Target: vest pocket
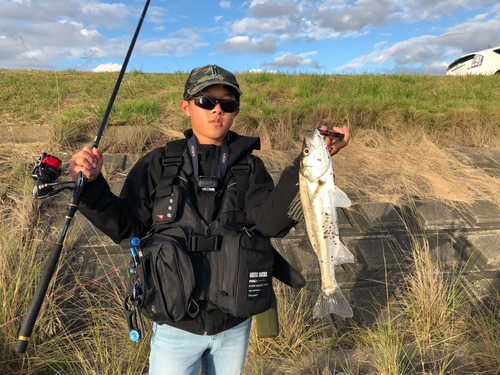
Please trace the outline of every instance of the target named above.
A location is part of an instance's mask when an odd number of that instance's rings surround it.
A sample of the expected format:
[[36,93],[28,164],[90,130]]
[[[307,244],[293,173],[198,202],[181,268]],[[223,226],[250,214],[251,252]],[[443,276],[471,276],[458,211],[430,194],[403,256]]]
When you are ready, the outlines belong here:
[[141,295],[138,297],[143,300],[138,306],[141,312],[147,318],[160,324],[180,321],[188,314],[192,316],[197,314],[197,307],[192,298],[195,282],[194,274],[191,262],[187,254],[176,240],[171,237],[159,234],[154,234],[148,237],[140,247],[142,254],[141,259],[142,263],[140,272],[135,276],[139,278]]
[[241,224],[232,223],[225,226],[221,233],[223,240],[219,257],[217,277],[213,278],[210,288],[209,295],[210,301],[223,311],[237,317],[248,317],[265,311],[270,308],[272,285],[272,267],[274,259],[271,245],[269,239]]
[[154,229],[159,228],[164,224],[167,224],[172,222],[176,219],[178,210],[181,205],[182,201],[182,196],[180,188],[175,185],[172,188],[172,194],[164,196],[156,196],[152,211],[153,227]]

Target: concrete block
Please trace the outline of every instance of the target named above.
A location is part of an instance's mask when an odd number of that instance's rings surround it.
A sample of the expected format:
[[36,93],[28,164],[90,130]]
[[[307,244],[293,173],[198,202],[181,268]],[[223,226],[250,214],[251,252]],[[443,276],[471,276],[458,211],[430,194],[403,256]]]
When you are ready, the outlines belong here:
[[447,270],[466,265],[466,261],[454,247],[450,241],[450,237],[446,235],[434,234],[429,234],[425,236],[421,235],[411,237],[407,235],[399,237],[407,253],[406,259],[411,264],[414,260],[414,251],[428,251],[430,255],[430,259],[434,264],[438,264],[443,270]]
[[342,232],[343,229],[353,229],[354,226],[347,214],[346,210],[342,208],[337,208],[337,212],[338,222],[339,232]]
[[359,261],[363,263],[366,270],[370,272],[383,271],[386,269],[399,269],[403,261],[399,252],[397,244],[392,236],[386,236],[388,237],[372,238],[363,238],[355,240],[349,239],[349,243],[354,243],[359,257]]
[[399,215],[393,206],[389,203],[360,203],[361,208],[365,214],[365,218],[372,228],[385,228],[397,226],[403,226],[403,223]]
[[461,148],[456,148],[450,152],[460,161],[466,164],[483,170],[484,172],[493,177],[500,177],[500,165],[498,162],[498,158],[500,151],[497,149],[483,149]]
[[495,167],[495,162],[483,153],[479,151],[472,148],[456,148],[450,151],[457,159],[463,162],[477,167],[482,169],[487,168]]
[[7,144],[11,142],[15,144],[18,143],[30,143],[39,142],[42,140],[48,140],[50,137],[50,131],[49,126],[39,125],[11,125],[9,126],[4,126],[0,127],[0,135],[3,144]]
[[494,161],[500,166],[500,148],[482,148],[481,151],[482,154]]
[[454,268],[460,265],[464,265],[465,262],[457,251],[453,247],[449,240],[441,236],[433,236],[428,238],[429,248],[431,255],[431,260],[438,263],[443,269],[449,269]]
[[425,227],[431,229],[444,228],[444,229],[460,227],[464,225],[464,224],[460,222],[446,206],[444,203],[437,201],[428,201],[420,202],[416,201],[415,204],[416,208],[424,223]]
[[296,237],[302,237],[307,236],[306,230],[305,226],[301,223],[297,223],[289,232],[285,238]]
[[491,202],[483,200],[479,200],[470,205],[466,205],[465,208],[471,221],[474,226],[482,226],[490,224],[500,224],[500,209],[495,205]]
[[125,155],[121,154],[103,154],[103,167],[106,173],[111,174],[117,172],[122,172],[125,168]]
[[123,171],[128,170],[134,166],[141,157],[141,155],[137,154],[133,154],[129,155],[125,155],[124,158],[124,162]]
[[490,299],[496,300],[497,297],[500,290],[500,279],[496,278],[492,279],[478,278],[471,280],[463,276],[463,281],[464,285],[468,286],[468,292],[472,295],[473,299],[477,300],[484,303],[488,303]]
[[500,270],[500,230],[488,233],[468,234],[466,237],[472,247],[469,251],[478,255],[478,262],[485,271],[493,271]]

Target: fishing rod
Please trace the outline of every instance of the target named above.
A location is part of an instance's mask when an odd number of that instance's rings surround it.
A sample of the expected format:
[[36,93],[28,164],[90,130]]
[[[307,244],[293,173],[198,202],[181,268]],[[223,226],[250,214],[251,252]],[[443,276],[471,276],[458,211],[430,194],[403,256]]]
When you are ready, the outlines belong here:
[[[53,195],[65,189],[71,189],[72,193],[68,203],[68,207],[63,225],[59,235],[52,249],[36,289],[20,330],[18,339],[13,349],[16,353],[22,354],[26,351],[37,317],[42,306],[45,296],[59,260],[65,238],[71,222],[78,208],[83,190],[88,179],[80,171],[75,181],[56,183],[55,181],[60,174],[60,168],[61,162],[58,158],[42,153],[33,170],[32,176],[35,180],[35,186],[33,190],[33,196],[37,199],[42,199]],[[137,26],[126,56],[107,107],[91,148],[97,148],[103,133],[106,124],[124,75],[138,36],[149,5],[151,0],[147,0]],[[64,187],[60,189],[52,190],[56,185],[74,183],[73,187]]]

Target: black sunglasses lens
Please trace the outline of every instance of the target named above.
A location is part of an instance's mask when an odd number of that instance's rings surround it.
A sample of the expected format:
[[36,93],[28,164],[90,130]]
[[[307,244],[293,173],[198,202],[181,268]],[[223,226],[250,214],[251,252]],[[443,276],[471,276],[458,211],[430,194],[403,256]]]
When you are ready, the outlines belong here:
[[199,97],[195,97],[194,100],[195,104],[199,107],[207,110],[211,110],[219,103],[223,111],[229,113],[235,112],[239,108],[239,103],[234,100],[219,100],[211,97],[205,96],[201,96]]
[[236,112],[239,106],[239,104],[237,101],[233,100],[226,100],[220,102],[222,110],[227,113],[231,113]]
[[212,98],[205,96],[200,96],[202,97],[198,97],[194,98],[195,102],[195,104],[199,107],[204,109],[209,110],[213,109],[216,105],[216,100]]

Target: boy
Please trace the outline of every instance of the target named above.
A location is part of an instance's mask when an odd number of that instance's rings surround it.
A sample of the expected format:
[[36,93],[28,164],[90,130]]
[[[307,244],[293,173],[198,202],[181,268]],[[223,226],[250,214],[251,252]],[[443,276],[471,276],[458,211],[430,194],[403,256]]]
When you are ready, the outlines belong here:
[[[261,148],[259,138],[240,136],[230,130],[239,109],[239,100],[242,93],[234,75],[228,71],[214,64],[192,70],[188,78],[180,108],[190,119],[192,128],[185,131],[186,141],[179,173],[172,181],[173,186],[181,195],[174,217],[168,227],[181,233],[189,232],[183,245],[187,247],[192,233],[198,236],[220,235],[219,228],[234,221],[244,222],[266,237],[283,237],[296,223],[287,216],[288,206],[298,191],[298,162],[285,169],[276,188],[261,159],[251,155],[252,150]],[[154,324],[150,358],[150,374],[198,374],[201,366],[203,374],[225,374],[232,375],[241,373],[245,362],[252,318],[235,317],[213,305],[205,292],[207,276],[210,272],[210,258],[202,251],[189,251],[196,279],[195,294],[199,310],[195,316],[189,316],[170,324]],[[142,157],[129,173],[119,198],[112,194],[107,183],[100,173],[102,166],[102,152],[86,147],[71,159],[70,172],[73,179],[81,170],[88,179],[80,204],[80,211],[98,228],[118,243],[126,237],[142,237],[159,225],[165,216],[155,213],[155,191],[162,176],[165,148],[159,148]],[[232,167],[247,161],[250,168],[248,186],[241,206],[238,201],[237,183]],[[345,127],[333,129],[346,134],[343,140],[325,139],[332,155],[348,144],[350,133]],[[207,228],[204,234],[194,228]]]

